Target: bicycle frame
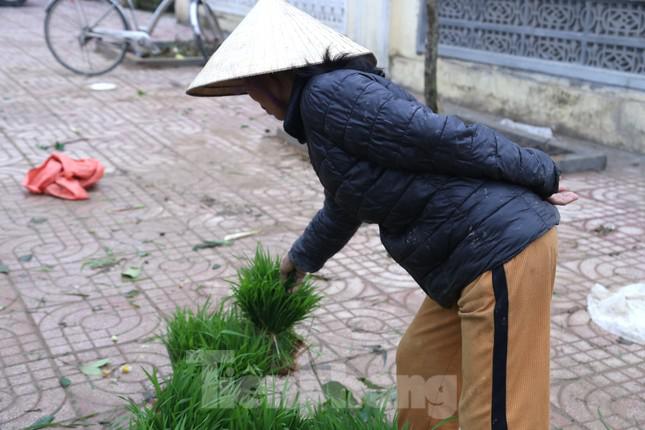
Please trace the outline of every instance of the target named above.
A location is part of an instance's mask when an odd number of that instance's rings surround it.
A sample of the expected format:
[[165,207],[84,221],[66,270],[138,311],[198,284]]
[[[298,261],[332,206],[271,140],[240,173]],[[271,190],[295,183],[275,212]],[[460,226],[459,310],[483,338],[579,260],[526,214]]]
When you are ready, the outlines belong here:
[[[148,39],[154,30],[164,12],[173,4],[175,0],[163,0],[157,7],[148,21],[148,25],[139,27],[134,11],[134,5],[132,0],[126,0],[130,14],[130,20],[129,27],[137,30],[115,31],[116,30],[93,29],[89,32],[92,34],[106,36],[116,39],[139,40],[144,39]],[[109,0],[114,6],[122,12],[124,16],[127,16],[122,7],[116,0]],[[49,0],[45,10],[47,13],[52,8],[56,0]],[[79,14],[87,24],[82,8],[79,5]]]
[[176,0],[164,0],[157,6],[152,15],[148,21],[148,25],[139,27],[136,18],[134,11],[135,10],[134,5],[132,0],[127,0],[128,6],[133,24],[135,25],[132,27],[144,32],[149,35],[153,35],[152,34],[162,15],[174,2]]

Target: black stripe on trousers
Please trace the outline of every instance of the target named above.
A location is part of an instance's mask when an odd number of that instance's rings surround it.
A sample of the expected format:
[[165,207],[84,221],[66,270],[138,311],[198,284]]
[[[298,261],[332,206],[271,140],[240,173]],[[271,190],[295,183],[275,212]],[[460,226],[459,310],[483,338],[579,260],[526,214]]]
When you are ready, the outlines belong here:
[[508,336],[508,291],[506,278],[504,267],[500,266],[492,270],[492,280],[495,299],[494,316],[494,329],[492,369],[492,398],[491,415],[492,430],[507,430],[506,407],[506,374],[507,358]]

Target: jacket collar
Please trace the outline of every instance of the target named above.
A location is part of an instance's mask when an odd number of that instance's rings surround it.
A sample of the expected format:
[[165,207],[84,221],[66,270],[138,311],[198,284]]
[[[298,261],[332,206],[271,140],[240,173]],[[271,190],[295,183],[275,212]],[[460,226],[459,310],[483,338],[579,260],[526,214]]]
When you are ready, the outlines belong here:
[[301,114],[300,105],[301,96],[308,79],[303,77],[295,77],[292,90],[283,124],[284,130],[290,135],[298,140],[302,144],[306,143],[306,139],[303,122]]

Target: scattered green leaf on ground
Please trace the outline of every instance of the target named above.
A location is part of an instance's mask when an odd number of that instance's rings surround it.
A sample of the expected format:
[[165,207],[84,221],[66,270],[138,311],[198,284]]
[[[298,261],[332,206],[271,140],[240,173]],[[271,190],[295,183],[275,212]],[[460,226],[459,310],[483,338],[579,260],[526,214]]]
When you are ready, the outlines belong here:
[[141,269],[137,267],[130,267],[121,273],[122,277],[127,278],[131,280],[137,280],[141,273]]
[[28,262],[32,260],[33,256],[33,254],[29,254],[21,256],[17,259],[21,262]]
[[206,195],[205,195],[200,198],[200,202],[208,207],[210,207],[214,206],[217,201],[213,197]]
[[58,151],[64,151],[65,147],[65,143],[62,143],[57,141],[54,145],[54,149]]
[[384,389],[386,388],[373,382],[367,378],[365,377],[358,377],[357,379],[362,383],[369,389],[374,389],[379,390]]
[[1,261],[0,264],[0,274],[8,274],[9,272],[9,267],[3,263]]
[[137,297],[139,294],[140,296],[141,291],[136,289],[135,289],[128,291],[125,295],[126,298],[131,299]]
[[616,226],[612,224],[602,224],[591,230],[595,233],[600,236],[606,236],[616,230]]
[[150,255],[149,252],[145,251],[138,251],[137,254],[137,256],[142,258],[145,257],[149,256]]
[[39,149],[43,150],[48,151],[50,147],[49,145],[39,144],[38,144],[35,146]]
[[140,89],[137,90],[137,94],[138,96],[142,96],[146,95],[145,91],[144,91]]
[[598,407],[597,410],[601,423],[602,423],[606,430],[613,430],[606,422],[601,412],[600,407]]
[[345,405],[350,406],[354,406],[358,405],[358,401],[355,398],[353,394],[346,386],[341,383],[337,381],[332,380],[324,383],[321,387],[326,398],[331,401],[337,404]]
[[200,250],[232,245],[232,241],[222,240],[206,240],[199,244],[193,246],[193,251],[197,251]]
[[53,267],[55,266],[46,264],[42,266],[38,269],[38,271],[43,272],[50,272],[55,268]]
[[24,430],[36,430],[48,428],[87,428],[93,424],[87,420],[94,417],[98,414],[95,413],[84,416],[60,421],[55,421],[55,415],[48,415],[40,418],[30,426],[25,428]]
[[33,224],[41,224],[48,221],[46,217],[33,217],[30,219],[30,223]]
[[87,363],[81,366],[80,369],[81,372],[89,376],[98,376],[102,375],[102,370],[100,369],[109,364],[109,359],[102,359]]
[[81,269],[87,266],[94,270],[99,269],[105,269],[110,268],[118,264],[119,260],[115,257],[110,249],[106,248],[107,257],[89,259],[82,264]]
[[378,344],[379,345],[373,345],[369,346],[369,349],[371,353],[378,354],[382,355],[384,364],[385,367],[387,360],[387,350],[384,349],[382,345]]
[[135,210],[144,209],[145,207],[145,205],[141,204],[139,205],[132,205],[119,209],[114,210],[113,212],[122,212]]
[[245,124],[243,124],[239,127],[242,129],[250,128],[249,127],[249,126]]
[[216,270],[222,267],[220,264],[213,264],[212,266],[212,270]]
[[53,423],[55,419],[55,415],[47,415],[42,417],[41,417],[28,427],[24,430],[35,430],[42,429],[47,427],[52,423]]
[[65,295],[74,296],[82,297],[81,298],[85,299],[90,297],[90,295],[85,293],[77,292],[67,292],[63,294]]
[[64,376],[59,378],[59,383],[61,387],[66,388],[71,385],[71,380],[68,378]]

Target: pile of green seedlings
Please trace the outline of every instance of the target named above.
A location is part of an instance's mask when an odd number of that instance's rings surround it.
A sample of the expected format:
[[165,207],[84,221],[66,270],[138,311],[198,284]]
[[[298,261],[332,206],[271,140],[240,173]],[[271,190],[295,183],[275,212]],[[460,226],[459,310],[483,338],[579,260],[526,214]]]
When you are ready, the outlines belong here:
[[294,330],[295,325],[305,320],[318,305],[321,300],[309,276],[296,288],[280,280],[279,262],[259,247],[247,266],[239,270],[237,282],[233,284],[233,295],[213,310],[209,302],[195,311],[179,308],[168,322],[163,341],[168,351],[173,371],[168,380],[160,381],[156,370],[147,375],[155,394],[153,403],[141,405],[129,400],[130,417],[129,430],[293,429],[312,430],[368,429],[373,430],[397,429],[396,420],[390,420],[385,413],[386,397],[365,396],[359,403],[343,385],[334,381],[336,390],[328,390],[329,386],[322,386],[326,401],[316,405],[309,403],[301,406],[297,394],[291,402],[283,398],[286,388],[281,391],[262,383],[268,375],[283,375],[294,369],[296,353],[304,346],[304,341]]

